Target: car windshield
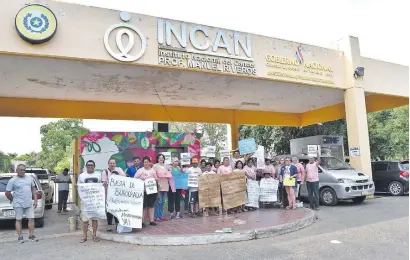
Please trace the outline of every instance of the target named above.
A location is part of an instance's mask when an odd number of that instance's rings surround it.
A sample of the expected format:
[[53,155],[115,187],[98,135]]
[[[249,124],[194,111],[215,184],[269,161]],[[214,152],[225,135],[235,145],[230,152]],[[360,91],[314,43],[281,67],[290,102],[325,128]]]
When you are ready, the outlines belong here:
[[400,165],[400,169],[403,170],[404,170],[408,171],[409,169],[409,162],[408,161],[404,161],[399,164]]
[[0,177],[0,192],[4,192],[6,191],[6,187],[8,183],[8,181],[12,178],[10,177],[3,177],[5,178]]
[[31,173],[36,174],[37,178],[40,180],[44,180],[48,179],[47,171],[45,170],[38,170],[26,169],[26,173]]
[[328,170],[348,170],[352,169],[349,165],[334,157],[321,157],[320,160],[320,166]]

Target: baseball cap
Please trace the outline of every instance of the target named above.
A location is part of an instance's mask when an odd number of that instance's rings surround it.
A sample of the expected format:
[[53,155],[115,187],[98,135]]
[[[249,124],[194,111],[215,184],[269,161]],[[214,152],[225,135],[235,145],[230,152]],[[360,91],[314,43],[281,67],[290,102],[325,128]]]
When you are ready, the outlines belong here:
[[198,163],[198,159],[197,158],[193,158],[192,161],[192,163]]

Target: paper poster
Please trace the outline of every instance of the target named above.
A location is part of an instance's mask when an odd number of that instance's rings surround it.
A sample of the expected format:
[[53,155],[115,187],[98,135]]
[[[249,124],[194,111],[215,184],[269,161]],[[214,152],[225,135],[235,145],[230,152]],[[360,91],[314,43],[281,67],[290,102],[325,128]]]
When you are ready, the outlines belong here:
[[191,161],[190,153],[182,153],[180,154],[181,160],[180,158],[181,165],[190,165]]
[[147,194],[147,195],[156,193],[158,192],[157,189],[157,183],[155,179],[153,178],[149,178],[144,181],[145,186],[145,190]]
[[230,158],[231,154],[229,150],[221,150],[219,151],[220,157],[221,162],[225,157]]
[[220,175],[221,181],[222,201],[224,209],[228,209],[244,205],[246,202],[246,180],[244,171],[236,172],[229,174]]
[[206,175],[201,175],[199,181],[199,189],[198,187],[199,195],[199,206],[200,208],[211,207],[222,207],[221,200],[220,175],[216,174],[204,174]]
[[123,176],[115,175],[111,175],[108,182],[107,197],[107,211],[114,215],[114,216],[118,218],[120,226],[128,227],[133,228],[142,228],[143,210],[144,188],[144,181],[134,178],[128,178]]
[[277,200],[277,191],[278,189],[279,181],[271,178],[262,178],[260,182],[260,192],[259,201],[264,202],[276,202]]
[[246,187],[247,187],[247,202],[245,205],[245,206],[250,207],[259,208],[259,197],[260,193],[259,189],[259,185],[258,181],[254,180],[250,180],[248,179]]
[[250,138],[248,139],[240,140],[238,143],[239,151],[241,155],[244,155],[252,153],[256,151],[257,149],[256,143],[254,138]]
[[349,156],[355,157],[353,156],[360,156],[360,148],[358,147],[350,147],[349,150]]
[[308,145],[307,148],[308,152],[308,156],[315,157],[317,157],[318,151],[318,145]]
[[206,157],[210,158],[214,158],[215,156],[216,150],[216,146],[207,146],[207,148]]
[[106,219],[105,206],[106,208],[105,197],[105,189],[102,183],[82,183],[78,185],[78,192],[81,199],[81,208],[82,212],[87,218]]
[[164,164],[166,164],[171,165],[172,163],[171,156],[171,152],[162,152],[163,156],[164,154],[165,159]]
[[197,189],[199,181],[199,176],[198,174],[190,173],[188,176],[188,187],[196,187]]
[[257,160],[257,166],[256,164],[257,169],[264,169],[265,167],[265,154],[264,147],[262,146],[258,146],[257,150],[255,152],[252,157],[255,157]]

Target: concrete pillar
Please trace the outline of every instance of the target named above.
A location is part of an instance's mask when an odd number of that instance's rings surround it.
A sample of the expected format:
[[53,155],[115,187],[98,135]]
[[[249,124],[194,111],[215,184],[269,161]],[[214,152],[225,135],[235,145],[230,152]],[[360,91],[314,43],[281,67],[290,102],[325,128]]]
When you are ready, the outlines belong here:
[[350,156],[351,166],[370,176],[372,176],[368,127],[366,105],[364,88],[363,88],[365,77],[356,79],[353,74],[356,67],[361,66],[361,59],[359,43],[358,39],[355,37],[347,37],[342,43],[342,50],[344,51],[345,61],[345,74],[347,89],[344,95],[347,130],[349,150],[352,148],[359,148],[360,155],[356,156]]
[[239,134],[238,129],[239,131],[239,126],[236,124],[230,124],[231,134],[231,140],[232,150],[234,150],[238,148]]

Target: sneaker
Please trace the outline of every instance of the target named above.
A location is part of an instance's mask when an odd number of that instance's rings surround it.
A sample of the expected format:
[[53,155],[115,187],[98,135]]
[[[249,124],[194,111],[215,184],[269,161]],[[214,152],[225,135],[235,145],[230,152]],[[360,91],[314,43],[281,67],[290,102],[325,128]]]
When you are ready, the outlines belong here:
[[163,221],[168,221],[168,219],[164,217],[160,220]]
[[38,238],[37,238],[33,235],[31,235],[31,237],[30,235],[28,239],[33,242],[38,242]]
[[68,213],[68,210],[66,209],[63,210],[64,213]]
[[18,239],[18,243],[22,244],[23,242],[24,244],[24,240],[23,236],[19,236]]
[[57,213],[61,213],[61,210],[58,210]]
[[[162,222],[162,220],[158,218],[154,221],[157,222]],[[150,222],[153,223],[155,222]]]
[[179,219],[182,218],[182,214],[181,216],[180,213],[177,213],[175,217],[175,219]]
[[151,227],[152,226],[156,226],[158,224],[154,222],[150,222]]
[[170,214],[169,220],[175,219],[177,217],[173,214]]

